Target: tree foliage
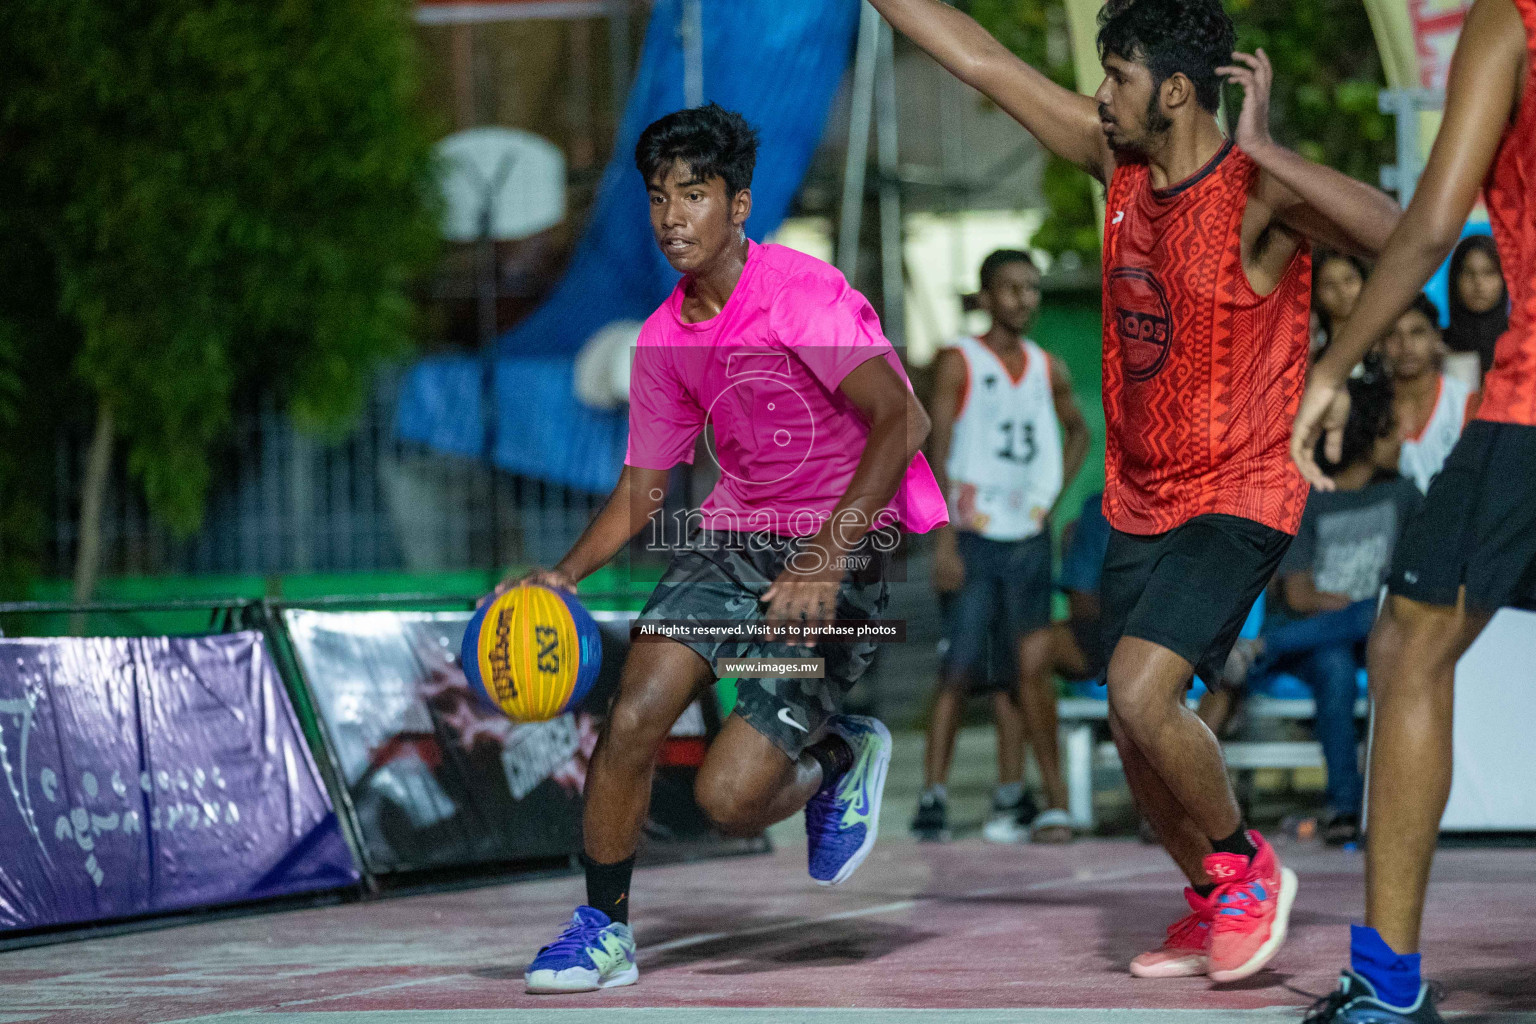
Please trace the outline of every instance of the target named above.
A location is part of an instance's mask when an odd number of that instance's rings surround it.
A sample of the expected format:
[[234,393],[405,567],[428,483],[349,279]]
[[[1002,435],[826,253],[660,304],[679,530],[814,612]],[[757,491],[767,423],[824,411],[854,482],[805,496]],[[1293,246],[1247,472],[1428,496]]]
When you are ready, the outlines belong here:
[[[1393,160],[1391,120],[1377,111],[1377,92],[1386,85],[1380,59],[1363,5],[1356,0],[1224,0],[1238,27],[1238,46],[1248,52],[1263,46],[1275,65],[1275,89],[1271,104],[1275,137],[1308,157],[1375,185],[1382,165]],[[1064,22],[1061,0],[971,0],[967,10],[1013,52],[1063,84],[1074,85],[1069,61],[1050,62],[1047,41],[1050,26]],[[1043,186],[1050,213],[1033,243],[1054,254],[1073,250],[1086,255],[1097,251],[1099,243],[1090,179],[1054,156],[1047,165]],[[1227,103],[1241,103],[1240,90],[1227,89]]]
[[374,366],[409,349],[414,313],[407,286],[434,253],[435,225],[429,187],[431,129],[417,105],[415,57],[407,0],[9,0],[0,9],[8,59],[0,64],[0,187],[0,227],[31,256],[30,289],[0,284],[0,430],[28,429],[49,418],[47,410],[21,408],[62,389],[72,410],[112,409],[131,474],[142,483],[153,513],[182,532],[198,526],[210,477],[210,452],[226,433],[238,395],[269,390],[311,428],[336,428],[359,409]]

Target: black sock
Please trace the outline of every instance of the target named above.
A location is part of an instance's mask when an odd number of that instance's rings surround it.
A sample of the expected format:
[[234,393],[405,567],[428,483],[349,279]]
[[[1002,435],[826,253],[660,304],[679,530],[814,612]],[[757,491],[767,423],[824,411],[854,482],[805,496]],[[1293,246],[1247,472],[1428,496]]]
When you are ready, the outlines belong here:
[[1212,840],[1213,852],[1241,855],[1251,858],[1257,855],[1257,848],[1250,838],[1247,823],[1242,821],[1238,830],[1228,837],[1218,840]]
[[605,913],[615,923],[628,923],[629,891],[635,860],[633,855],[623,861],[613,864],[598,864],[583,854],[581,860],[586,872],[587,904]]
[[830,735],[807,748],[806,752],[818,762],[822,769],[823,778],[821,789],[831,788],[852,766],[854,759],[852,749],[843,737],[836,735]]
[[1201,886],[1192,886],[1193,890],[1203,899],[1208,900],[1215,891],[1216,886],[1214,883]]

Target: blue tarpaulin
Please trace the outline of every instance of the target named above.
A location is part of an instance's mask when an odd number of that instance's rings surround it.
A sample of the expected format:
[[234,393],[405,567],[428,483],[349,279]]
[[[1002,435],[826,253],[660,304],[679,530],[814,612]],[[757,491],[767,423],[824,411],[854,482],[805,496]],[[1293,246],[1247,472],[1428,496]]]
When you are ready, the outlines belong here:
[[[574,355],[595,332],[615,320],[643,320],[663,301],[678,279],[652,241],[643,182],[633,166],[633,150],[645,125],[684,105],[683,52],[679,27],[683,0],[657,0],[612,159],[602,180],[589,224],[565,276],[548,301],[524,322],[499,338],[494,355],[495,464],[504,470],[596,493],[612,488],[622,463],[627,435],[626,411],[602,412],[581,405],[573,395]],[[860,9],[857,0],[713,0],[702,5],[705,99],[742,113],[761,133],[748,234],[759,241],[780,226],[820,141],[830,102],[851,58]],[[403,385],[396,427],[401,438],[450,453],[483,459],[486,437],[482,400],[485,360],[472,356],[444,356],[424,360],[411,369]]]

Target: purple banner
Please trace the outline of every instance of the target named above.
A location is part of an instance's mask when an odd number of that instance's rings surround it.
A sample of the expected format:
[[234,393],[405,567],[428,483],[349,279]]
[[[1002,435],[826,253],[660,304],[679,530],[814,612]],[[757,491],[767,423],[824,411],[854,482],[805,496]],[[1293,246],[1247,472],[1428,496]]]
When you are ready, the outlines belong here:
[[360,877],[261,634],[244,632],[204,637],[0,639],[0,774],[0,931],[87,922],[347,886]]

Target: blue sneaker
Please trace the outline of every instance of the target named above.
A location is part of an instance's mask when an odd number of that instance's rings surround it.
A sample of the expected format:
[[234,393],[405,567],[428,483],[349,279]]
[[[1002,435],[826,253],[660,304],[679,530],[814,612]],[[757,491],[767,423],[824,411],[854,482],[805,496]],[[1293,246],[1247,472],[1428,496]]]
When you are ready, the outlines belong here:
[[840,715],[829,720],[828,730],[846,740],[854,754],[853,764],[835,785],[815,794],[805,807],[809,873],[820,885],[836,885],[848,879],[864,860],[876,842],[882,797],[892,750],[891,734],[881,722],[871,717]]
[[1371,983],[1351,970],[1345,970],[1341,975],[1339,988],[1316,1002],[1304,1019],[1303,1024],[1445,1024],[1435,1007],[1440,997],[1439,989],[1427,983],[1422,984],[1416,1000],[1411,1007],[1394,1007],[1381,1001]]
[[569,924],[554,942],[542,948],[525,972],[526,991],[531,993],[582,992],[633,984],[638,980],[634,939],[628,924],[613,923],[605,913],[584,904],[577,908]]

